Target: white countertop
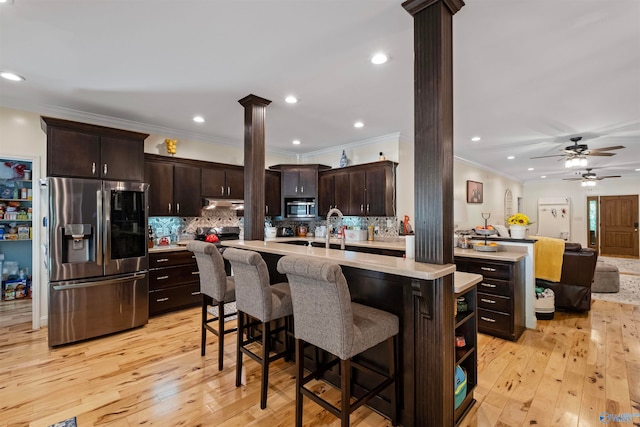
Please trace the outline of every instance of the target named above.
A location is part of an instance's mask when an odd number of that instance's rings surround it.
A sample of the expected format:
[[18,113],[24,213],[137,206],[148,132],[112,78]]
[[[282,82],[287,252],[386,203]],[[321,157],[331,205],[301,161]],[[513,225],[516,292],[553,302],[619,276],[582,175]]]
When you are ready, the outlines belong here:
[[[275,238],[267,241],[257,240],[252,241],[232,240],[220,242],[225,246],[258,251],[281,255],[300,255],[328,259],[342,265],[401,276],[427,280],[434,280],[455,272],[455,264],[439,265],[416,262],[412,259],[407,259],[398,257],[379,255],[353,251],[300,246],[283,243],[279,243]],[[280,242],[294,239],[292,238],[280,238]]]
[[[351,246],[368,247],[373,248],[399,250],[397,251],[405,251],[405,245],[406,245],[404,236],[400,236],[398,237],[380,237],[373,241],[361,240],[363,241],[351,240],[346,240],[344,245]],[[310,241],[318,243],[325,243],[325,237],[286,237],[268,238],[264,241],[271,242]],[[336,238],[330,238],[330,244],[340,244],[340,239]]]
[[454,256],[463,257],[505,261],[516,262],[528,256],[526,251],[517,251],[515,247],[508,250],[501,250],[501,248],[496,252],[483,252],[472,249],[466,249],[454,248]]
[[457,294],[464,292],[476,284],[483,280],[483,276],[479,274],[455,271],[454,276],[454,293]]

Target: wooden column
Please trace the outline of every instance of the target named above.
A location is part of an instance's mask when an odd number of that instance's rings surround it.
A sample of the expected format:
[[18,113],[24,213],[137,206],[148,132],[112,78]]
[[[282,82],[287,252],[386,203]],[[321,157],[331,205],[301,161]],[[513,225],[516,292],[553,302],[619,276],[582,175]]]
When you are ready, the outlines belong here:
[[244,119],[244,204],[245,208],[244,225],[244,240],[264,240],[265,197],[264,193],[265,185],[265,133],[266,107],[272,102],[251,94],[238,101],[245,108]]
[[[453,263],[453,112],[452,17],[465,3],[461,0],[407,0],[402,5],[414,18],[414,94],[415,124],[414,155],[415,166],[414,181],[416,250],[415,257],[417,262],[440,264]],[[455,357],[454,346],[450,343],[454,340],[453,291],[453,273],[415,289],[418,305],[425,307],[425,313],[415,320],[417,326],[413,332],[415,345],[413,357],[417,360],[427,360],[430,362],[416,368],[413,401],[413,426],[454,426],[454,377]]]
[[461,0],[410,0],[403,3],[403,7],[414,16],[414,42],[415,146],[415,187],[414,191],[415,205],[416,261],[440,264],[453,262],[453,102],[452,49],[452,17],[465,3]]

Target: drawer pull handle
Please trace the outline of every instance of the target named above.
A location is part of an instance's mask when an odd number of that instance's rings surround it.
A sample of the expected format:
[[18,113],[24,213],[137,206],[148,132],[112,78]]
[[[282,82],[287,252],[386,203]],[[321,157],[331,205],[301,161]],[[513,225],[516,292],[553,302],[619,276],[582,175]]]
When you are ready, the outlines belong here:
[[164,280],[169,278],[169,276],[167,275],[163,276],[156,277],[158,278],[155,280]]
[[194,255],[192,255],[191,258],[194,259],[197,257]]
[[495,300],[485,299],[486,298],[481,298],[481,301],[486,303],[495,304],[496,302]]
[[495,268],[485,267],[481,267],[481,270],[493,272],[497,271],[496,270]]
[[198,291],[194,292],[192,292],[191,295],[196,296],[194,295],[198,295],[202,294]]
[[497,321],[494,319],[489,318],[482,316],[480,318],[485,321],[492,323],[494,323]]
[[195,271],[195,272],[190,273],[193,275],[199,275],[199,271]]
[[482,282],[481,285],[485,287],[491,288],[495,288],[498,286],[496,285]]
[[168,262],[170,260],[166,258],[162,258],[164,259],[160,259],[156,260],[156,263]]
[[164,302],[169,300],[169,298],[167,297],[163,298],[160,298],[155,301],[159,302]]

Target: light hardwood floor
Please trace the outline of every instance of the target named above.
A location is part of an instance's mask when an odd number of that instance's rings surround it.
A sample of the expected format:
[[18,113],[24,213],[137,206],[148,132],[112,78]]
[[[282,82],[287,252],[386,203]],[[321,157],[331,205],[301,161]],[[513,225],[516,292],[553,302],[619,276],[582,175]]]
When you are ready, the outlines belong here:
[[[270,376],[268,408],[262,412],[259,407],[259,365],[246,358],[247,386],[235,388],[235,335],[230,335],[225,345],[225,370],[217,372],[216,338],[210,334],[207,356],[202,358],[199,351],[199,308],[152,318],[148,325],[138,329],[82,343],[51,349],[47,345],[46,328],[31,332],[29,322],[0,329],[0,426],[47,426],[76,415],[79,427],[149,425],[162,426],[292,426],[294,418],[294,365],[280,360],[272,365]],[[640,307],[595,300],[591,312],[583,315],[558,313],[553,321],[540,321],[537,330],[527,330],[517,343],[481,335],[479,339],[479,384],[474,395],[478,402],[463,422],[462,426],[601,426],[600,413],[640,413]],[[335,418],[312,403],[305,401],[305,426],[337,425]],[[390,425],[385,419],[366,408],[360,408],[352,418],[352,426],[378,427]],[[315,385],[317,391],[337,402],[338,392],[320,382]],[[608,425],[640,425],[640,417],[635,417],[632,422]]]

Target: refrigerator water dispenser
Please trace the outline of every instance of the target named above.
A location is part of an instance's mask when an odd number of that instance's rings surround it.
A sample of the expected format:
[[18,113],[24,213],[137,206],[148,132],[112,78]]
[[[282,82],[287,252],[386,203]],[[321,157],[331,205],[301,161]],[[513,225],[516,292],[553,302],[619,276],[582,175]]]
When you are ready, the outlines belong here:
[[74,263],[92,261],[95,259],[95,254],[93,232],[91,225],[87,224],[66,224],[63,228],[63,255],[62,263]]

